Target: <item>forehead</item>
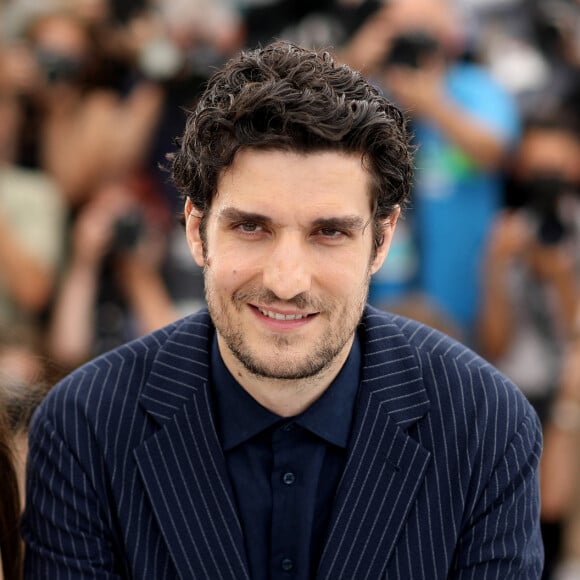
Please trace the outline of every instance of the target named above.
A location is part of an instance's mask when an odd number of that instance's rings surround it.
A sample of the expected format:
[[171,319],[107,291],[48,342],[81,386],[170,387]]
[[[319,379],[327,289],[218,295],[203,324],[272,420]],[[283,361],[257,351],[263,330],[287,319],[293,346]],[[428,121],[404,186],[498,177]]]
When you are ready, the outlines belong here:
[[577,140],[569,132],[553,129],[537,129],[529,132],[522,141],[517,159],[521,170],[535,170],[560,171],[571,177],[579,177],[578,157],[580,153],[580,146]]
[[39,21],[34,28],[33,35],[36,42],[47,48],[58,51],[75,54],[83,54],[87,50],[89,41],[85,30],[81,22],[76,20],[73,16],[56,14],[50,15]]
[[459,26],[458,19],[455,13],[450,0],[392,0],[386,8],[388,18],[398,32],[405,32],[419,29],[428,31],[432,33],[449,34],[456,33]]
[[231,165],[219,176],[216,195],[212,204],[212,211],[229,206],[274,216],[278,214],[307,215],[324,212],[369,214],[371,206],[371,176],[364,166],[360,154],[326,151],[310,153],[300,153],[276,150],[263,150],[247,149],[239,152]]

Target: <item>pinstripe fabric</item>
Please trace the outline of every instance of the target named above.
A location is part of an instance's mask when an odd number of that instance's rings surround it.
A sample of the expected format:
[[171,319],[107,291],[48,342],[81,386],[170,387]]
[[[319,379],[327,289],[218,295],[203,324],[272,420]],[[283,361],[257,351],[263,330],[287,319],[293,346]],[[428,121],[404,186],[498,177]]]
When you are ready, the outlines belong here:
[[[464,347],[418,323],[368,308],[361,324],[364,364],[347,464],[339,486],[318,577],[322,579],[531,579],[540,577],[542,549],[540,540],[537,471],[541,442],[537,418],[519,391],[493,368]],[[248,579],[242,534],[214,423],[208,383],[208,346],[214,329],[204,311],[92,361],[55,386],[35,415],[31,429],[28,490],[23,532],[27,545],[26,577],[30,579],[101,578],[143,578]]]

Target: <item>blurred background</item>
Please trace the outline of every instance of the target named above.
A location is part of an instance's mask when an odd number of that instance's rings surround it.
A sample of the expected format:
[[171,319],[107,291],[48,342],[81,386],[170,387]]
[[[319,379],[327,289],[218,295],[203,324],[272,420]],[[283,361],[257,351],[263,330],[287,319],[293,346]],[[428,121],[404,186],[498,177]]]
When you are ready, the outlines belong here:
[[26,426],[33,408],[56,380],[92,357],[199,308],[204,303],[202,274],[189,255],[180,218],[182,203],[162,166],[183,126],[186,113],[211,71],[240,49],[282,38],[333,52],[338,60],[362,71],[408,114],[418,150],[413,200],[399,224],[387,263],[373,278],[369,298],[373,305],[419,319],[467,343],[512,378],[535,406],[546,428],[542,473],[542,515],[547,558],[545,578],[580,579],[580,263],[580,2],[576,0],[82,0],[1,0],[0,5],[0,406],[8,413],[21,457],[26,457]]

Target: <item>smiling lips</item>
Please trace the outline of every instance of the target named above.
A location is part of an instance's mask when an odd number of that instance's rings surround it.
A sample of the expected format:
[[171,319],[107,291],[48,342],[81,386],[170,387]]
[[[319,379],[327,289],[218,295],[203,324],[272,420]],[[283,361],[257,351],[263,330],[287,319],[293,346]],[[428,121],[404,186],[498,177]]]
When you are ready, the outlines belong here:
[[301,314],[297,313],[293,314],[285,314],[268,310],[263,309],[258,307],[257,309],[262,315],[275,320],[283,321],[287,321],[300,320],[305,319],[313,315],[307,313]]

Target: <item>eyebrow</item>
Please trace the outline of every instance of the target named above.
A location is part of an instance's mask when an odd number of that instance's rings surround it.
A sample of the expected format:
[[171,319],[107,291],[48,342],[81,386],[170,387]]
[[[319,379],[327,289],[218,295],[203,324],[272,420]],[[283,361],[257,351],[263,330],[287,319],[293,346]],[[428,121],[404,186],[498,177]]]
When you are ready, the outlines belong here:
[[326,229],[333,229],[353,231],[365,229],[367,223],[361,216],[352,216],[334,217],[317,219],[313,222],[313,226]]
[[[355,231],[364,229],[369,224],[361,216],[353,215],[341,216],[322,218],[318,218],[311,223],[312,227]],[[232,223],[241,222],[255,222],[268,225],[273,223],[273,220],[268,216],[255,212],[246,212],[232,207],[228,207],[219,212],[218,219]]]
[[254,212],[247,212],[231,207],[227,207],[220,211],[217,218],[221,221],[226,221],[232,223],[249,221],[247,222],[256,222],[269,224],[272,223],[272,219],[262,214]]

